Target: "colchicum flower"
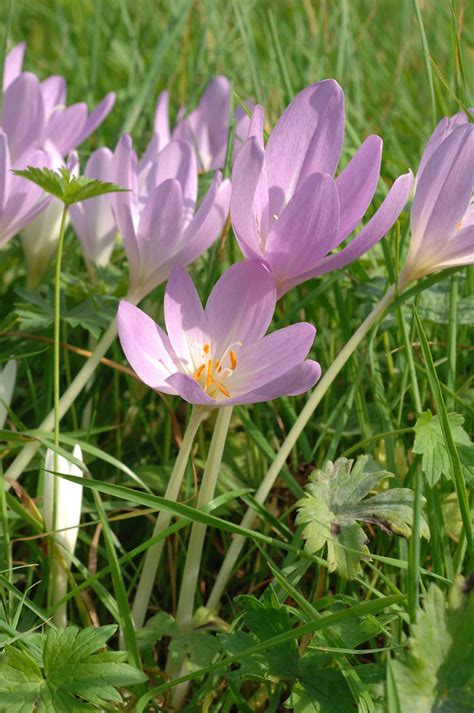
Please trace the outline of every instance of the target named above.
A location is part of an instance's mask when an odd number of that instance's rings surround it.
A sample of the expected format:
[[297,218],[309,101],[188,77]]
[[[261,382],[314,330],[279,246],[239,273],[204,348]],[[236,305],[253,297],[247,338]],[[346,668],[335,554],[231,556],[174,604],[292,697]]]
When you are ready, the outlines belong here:
[[72,150],[78,147],[104,120],[115,104],[115,94],[111,91],[89,115],[87,104],[81,102],[66,107],[66,80],[60,76],[52,76],[41,82],[33,73],[21,71],[25,47],[23,43],[15,47],[6,57],[3,82],[4,90],[3,96],[2,127],[8,137],[11,161],[14,168],[25,168],[27,164],[25,156],[32,148],[42,147],[49,141],[63,158]]
[[[263,140],[263,109],[256,107],[254,114],[254,129],[236,156],[232,176],[231,220],[239,244],[246,258],[262,259],[272,272],[280,297],[293,287],[311,278],[343,267],[361,256],[382,238],[396,221],[406,202],[412,186],[413,178],[410,172],[401,176],[395,181],[379,209],[348,245],[337,254],[329,254],[353,232],[365,213],[374,195],[380,172],[382,141],[378,136],[369,136],[340,175],[334,179],[344,139],[344,98],[342,90],[334,80],[325,80],[303,90],[286,109],[275,126],[265,148]],[[260,123],[260,131],[255,128]]]
[[474,176],[474,127],[463,112],[451,118],[445,118],[438,124],[427,145],[423,154],[416,179],[415,193],[411,211],[411,241],[406,262],[399,279],[400,288],[421,277],[442,269],[474,263],[474,205],[472,200]]
[[[68,573],[66,568],[70,568],[71,562],[71,556],[74,552],[77,540],[81,515],[83,486],[55,475],[53,450],[47,449],[45,461],[43,513],[45,525],[48,531],[57,531],[55,535],[56,541],[60,544],[59,553],[64,565],[58,561],[54,563],[54,602],[58,601],[67,593],[68,583]],[[78,477],[83,477],[82,469],[59,454],[57,460],[57,472]],[[66,613],[66,603],[55,610],[54,619],[55,623],[61,626],[66,626],[67,622]],[[82,451],[77,444],[71,453],[78,461],[83,461]],[[56,516],[53,524],[54,498],[54,486],[56,480]]]
[[[41,212],[51,201],[51,196],[45,196],[42,189],[29,181],[15,175],[11,173],[12,166],[8,139],[6,134],[0,128],[0,247],[21,230]],[[48,166],[51,158],[42,150],[38,149],[26,154],[28,165],[37,166]]]
[[4,428],[8,412],[8,408],[11,402],[13,394],[16,379],[17,367],[15,359],[10,359],[2,369],[0,367],[0,429]]
[[196,211],[198,176],[195,154],[189,142],[171,140],[153,161],[146,153],[139,164],[129,136],[125,134],[119,142],[114,155],[114,183],[131,190],[109,196],[117,227],[123,238],[129,266],[129,296],[141,298],[167,279],[173,266],[184,267],[196,259],[215,241],[223,227],[228,213],[231,186],[228,180],[222,180],[220,173],[216,174],[212,184]]
[[[160,96],[157,103],[154,122],[154,137],[150,145],[155,150],[161,150],[171,139],[179,139],[189,141],[192,145],[196,154],[200,171],[205,172],[224,168],[230,124],[230,106],[231,88],[229,80],[223,76],[217,76],[210,81],[197,107],[186,116],[183,107],[178,114],[178,120],[172,132],[170,130],[168,107],[168,92],[163,92]],[[240,146],[247,137],[250,124],[250,119],[242,108],[238,107],[235,112],[236,126],[234,146],[234,158]]]
[[208,407],[214,407],[267,401],[283,396],[303,393],[313,386],[320,376],[320,364],[306,358],[314,340],[315,328],[307,323],[298,323],[264,336],[270,324],[276,304],[276,289],[270,272],[259,261],[247,261],[231,266],[214,286],[204,311],[192,280],[184,270],[177,268],[172,272],[165,291],[164,312],[167,334],[145,313],[125,300],[120,303],[118,315],[118,331],[123,350],[130,364],[142,381],[152,388],[165,393],[179,395],[188,402]]
[[[102,195],[70,206],[69,213],[72,225],[80,242],[86,261],[96,266],[103,267],[109,262],[112,253],[115,237],[117,230],[108,195]],[[89,178],[97,179],[104,182],[113,182],[113,153],[107,148],[100,148],[90,155],[84,170],[84,175]]]

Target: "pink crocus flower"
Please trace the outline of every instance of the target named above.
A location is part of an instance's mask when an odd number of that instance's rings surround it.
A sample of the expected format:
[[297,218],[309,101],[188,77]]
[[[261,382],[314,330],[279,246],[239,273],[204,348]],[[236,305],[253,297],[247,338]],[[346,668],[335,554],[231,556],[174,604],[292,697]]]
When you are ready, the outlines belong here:
[[[72,225],[79,240],[87,263],[102,267],[108,264],[112,253],[114,241],[117,230],[108,195],[104,195],[71,205],[69,212]],[[89,178],[97,179],[104,182],[114,182],[114,155],[108,148],[99,148],[91,155],[84,168],[84,175]]]
[[276,304],[276,289],[270,273],[259,261],[248,261],[231,266],[214,286],[204,310],[191,279],[183,269],[176,268],[171,275],[165,291],[164,312],[167,334],[145,313],[125,300],[120,303],[118,314],[119,338],[128,361],[141,380],[152,388],[165,393],[179,395],[190,403],[210,407],[259,402],[302,393],[311,388],[320,376],[320,364],[306,358],[314,340],[315,328],[307,323],[297,323],[264,336],[270,324]]
[[[159,97],[156,108],[154,122],[154,137],[151,144],[156,150],[161,150],[172,138],[184,140],[190,142],[195,150],[198,162],[199,170],[205,172],[224,168],[230,124],[230,109],[231,87],[229,80],[223,76],[217,76],[210,81],[197,107],[186,115],[183,107],[179,112],[177,123],[171,133],[168,109],[168,92],[163,92]],[[236,128],[234,143],[234,157],[248,134],[251,119],[240,106],[235,110]]]
[[25,154],[33,147],[41,147],[47,142],[51,142],[62,157],[67,156],[71,150],[80,145],[102,122],[111,110],[115,102],[115,94],[111,91],[90,114],[85,103],[81,102],[66,107],[66,80],[60,76],[51,76],[42,82],[31,72],[22,72],[22,67],[25,44],[19,44],[6,57],[3,81],[4,91],[3,97],[2,128],[8,136],[12,163],[17,168],[23,168],[26,164]]
[[[30,182],[13,174],[8,138],[4,131],[0,128],[0,248],[12,237],[21,230],[41,212],[51,202],[51,196],[45,196],[41,188]],[[51,158],[44,150],[36,149],[25,154],[28,165],[39,166],[50,165]]]
[[474,176],[474,126],[468,122],[467,116],[462,112],[450,118],[445,118],[439,123],[428,142],[420,162],[410,220],[412,236],[406,262],[398,281],[401,287],[423,276],[442,269],[474,263],[474,205],[472,200]]
[[374,195],[380,172],[382,141],[378,136],[368,136],[339,177],[334,178],[344,140],[344,94],[335,80],[324,80],[303,90],[289,105],[275,126],[265,148],[263,138],[263,109],[256,107],[249,137],[236,156],[232,176],[231,220],[239,244],[246,257],[263,260],[272,272],[280,297],[293,287],[311,278],[342,267],[360,257],[382,238],[396,221],[408,198],[413,180],[411,172],[401,176],[395,181],[379,209],[347,246],[335,254],[329,254],[352,233],[364,215]]
[[217,173],[208,191],[196,210],[198,175],[196,159],[191,145],[187,142],[173,140],[160,151],[154,160],[146,153],[138,165],[129,135],[124,135],[118,143],[114,156],[114,182],[130,191],[112,194],[110,198],[117,227],[123,238],[129,266],[129,298],[140,299],[167,279],[172,268],[177,265],[183,267],[196,259],[216,240],[227,218],[230,196],[230,182]]

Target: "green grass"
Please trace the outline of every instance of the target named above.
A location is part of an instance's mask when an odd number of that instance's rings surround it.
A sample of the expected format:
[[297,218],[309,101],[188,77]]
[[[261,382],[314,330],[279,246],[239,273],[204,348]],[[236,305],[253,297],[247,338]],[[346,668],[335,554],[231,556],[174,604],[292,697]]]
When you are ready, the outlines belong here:
[[[147,710],[147,699],[168,710],[170,684],[163,679],[169,638],[157,636],[152,646],[134,632],[129,611],[158,510],[170,509],[179,519],[171,526],[149,613],[175,613],[191,520],[208,525],[196,603],[204,607],[223,558],[236,532],[248,538],[218,613],[203,615],[196,635],[250,631],[237,596],[251,594],[259,599],[270,584],[291,620],[291,631],[267,633],[238,650],[223,649],[212,661],[205,661],[206,638],[195,648],[188,711],[280,711],[296,682],[268,671],[266,677],[243,681],[226,674],[243,657],[256,656],[267,663],[292,640],[303,661],[308,642],[331,649],[314,662],[330,672],[335,697],[343,684],[361,711],[399,710],[397,682],[389,663],[413,633],[423,599],[432,579],[447,593],[455,577],[470,574],[472,499],[447,415],[452,410],[464,416],[464,430],[472,432],[474,408],[471,368],[474,271],[470,268],[427,279],[404,296],[365,340],[329,390],[295,446],[265,507],[260,509],[257,532],[239,530],[238,523],[307,398],[303,396],[234,410],[216,495],[206,512],[196,510],[196,483],[202,476],[216,415],[205,421],[193,449],[178,506],[162,499],[190,411],[184,402],[157,394],[109,364],[100,366],[90,387],[61,424],[60,449],[80,441],[92,478],[85,489],[83,515],[68,598],[70,623],[121,624],[130,663],[143,664],[150,684],[134,690],[129,710]],[[9,43],[27,41],[26,67],[41,77],[62,73],[68,80],[68,102],[86,100],[91,106],[113,89],[118,97],[112,114],[80,150],[81,164],[98,145],[114,147],[123,131],[129,131],[139,152],[148,144],[158,92],[169,89],[173,118],[181,105],[194,106],[212,75],[224,74],[232,80],[235,104],[248,98],[265,106],[268,130],[294,95],[310,83],[333,76],[345,91],[347,122],[342,167],[367,135],[378,132],[384,139],[382,170],[374,207],[379,205],[394,178],[409,168],[416,170],[423,147],[439,118],[473,102],[468,68],[473,46],[472,8],[465,2],[407,0],[262,2],[209,0],[151,3],[146,0],[37,0],[33,3],[13,2]],[[356,579],[348,582],[329,571],[325,550],[311,556],[304,552],[301,530],[294,527],[295,506],[311,470],[343,455],[370,454],[395,475],[389,486],[415,490],[414,534],[409,542],[372,525],[366,528],[371,556]],[[409,242],[407,211],[382,244],[347,269],[313,280],[290,292],[277,307],[274,328],[302,319],[314,323],[318,330],[312,354],[326,369],[396,276]],[[0,363],[14,354],[20,369],[8,426],[0,434],[0,465],[5,470],[28,436],[51,442],[34,430],[51,409],[53,396],[53,345],[33,339],[51,337],[24,291],[25,267],[18,239],[3,248],[0,258]],[[20,634],[23,646],[36,646],[35,627],[47,625],[48,540],[35,510],[41,510],[43,448],[22,476],[20,489],[1,498],[0,601],[0,645]],[[63,259],[63,297],[66,310],[92,297],[103,327],[126,285],[126,262],[119,248],[95,288],[91,285],[72,228],[67,229]],[[449,473],[430,487],[412,450],[417,414],[428,409],[439,414],[449,458]],[[203,296],[240,252],[232,236],[192,265],[191,272]],[[87,350],[95,343],[86,329],[63,324],[63,341]],[[61,391],[83,364],[83,356],[62,350]],[[163,288],[156,289],[143,303],[144,310],[161,319]],[[431,528],[430,542],[418,538],[421,507]],[[38,291],[49,302],[54,260]],[[18,303],[35,316],[26,324],[18,319]],[[112,361],[125,363],[118,343],[107,354]],[[81,431],[82,413],[91,408],[90,425]]]

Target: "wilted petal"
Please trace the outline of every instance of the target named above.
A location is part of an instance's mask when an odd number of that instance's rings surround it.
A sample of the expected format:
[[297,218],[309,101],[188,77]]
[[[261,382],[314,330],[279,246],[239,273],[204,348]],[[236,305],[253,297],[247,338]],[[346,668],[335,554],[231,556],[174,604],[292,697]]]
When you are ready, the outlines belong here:
[[269,214],[278,216],[299,185],[310,175],[316,172],[334,174],[342,148],[344,135],[344,95],[339,85],[333,80],[325,80],[303,90],[290,104],[283,113],[272,132],[267,145],[266,159],[269,181],[271,177]]
[[164,302],[164,315],[167,332],[174,351],[182,363],[184,369],[191,373],[198,365],[200,353],[196,350],[209,342],[209,330],[206,316],[193,282],[184,269],[175,268],[171,274],[166,287]]
[[5,91],[10,84],[18,77],[21,72],[26,48],[26,43],[23,42],[16,45],[5,57],[3,77],[3,90]]
[[335,242],[331,249],[341,243],[356,227],[364,215],[373,198],[379,177],[383,143],[380,137],[374,135],[368,137],[363,143],[349,163],[336,180],[336,187],[339,195],[340,213],[339,227]]
[[472,163],[474,152],[474,126],[464,125],[452,132],[441,144],[428,161],[420,179],[417,183],[411,213],[412,242],[410,248],[411,256],[417,255],[418,249],[422,249],[424,254],[436,254],[461,221],[468,205],[472,193],[473,177]]
[[173,352],[169,338],[152,319],[141,310],[133,305],[125,301],[121,301],[119,307],[117,316],[119,337],[121,345],[129,364],[143,382],[152,388],[156,388],[165,393],[173,394],[177,392],[167,382],[168,377],[177,370]]
[[276,288],[270,272],[258,261],[247,261],[232,265],[217,282],[210,295],[205,310],[208,322],[214,354],[220,355],[232,344],[240,341],[243,345],[260,339],[265,333],[272,319],[276,301]]
[[333,245],[339,222],[339,204],[338,195],[334,180],[328,175],[316,173],[308,177],[299,187],[278,220],[274,222],[266,243],[265,256],[271,268],[274,279],[277,284],[306,272],[318,263],[327,253]]

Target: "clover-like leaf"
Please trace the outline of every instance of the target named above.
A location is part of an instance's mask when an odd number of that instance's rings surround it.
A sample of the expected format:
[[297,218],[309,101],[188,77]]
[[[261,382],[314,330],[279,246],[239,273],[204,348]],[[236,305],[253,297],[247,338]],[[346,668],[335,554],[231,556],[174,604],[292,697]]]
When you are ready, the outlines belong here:
[[474,597],[472,591],[466,595],[462,591],[465,587],[464,583],[458,582],[454,586],[449,607],[443,592],[435,585],[431,585],[409,642],[409,651],[399,655],[391,664],[401,710],[413,713],[471,713],[474,709]]
[[14,710],[23,713],[34,711],[55,711],[59,713],[74,711],[86,711],[101,710],[106,702],[122,703],[122,697],[117,688],[136,685],[148,680],[145,674],[124,662],[126,653],[106,651],[97,653],[116,630],[116,626],[80,629],[76,627],[61,629],[50,628],[45,636],[41,663],[36,662],[26,650],[8,646],[0,657],[0,711]]
[[[429,410],[420,415],[415,425],[415,439],[412,452],[422,455],[422,468],[431,486],[435,485],[443,474],[451,478],[450,460],[438,415],[433,416]],[[464,420],[462,415],[451,412],[448,416],[452,434],[464,471],[466,479],[473,483],[474,477],[474,447],[468,434],[462,427]]]
[[[327,546],[329,569],[348,579],[354,578],[360,570],[360,560],[369,555],[367,535],[358,523],[363,522],[378,526],[383,530],[407,537],[411,535],[414,496],[412,490],[405,488],[395,488],[379,492],[371,497],[367,497],[385,478],[394,476],[383,469],[367,455],[358,458],[354,467],[352,460],[341,458],[334,463],[329,461],[323,470],[316,470],[311,474],[306,496],[297,503],[298,511],[296,522],[304,525],[303,536],[306,540],[305,549],[312,554]],[[420,531],[422,537],[429,538],[429,528],[422,517]]]
[[19,176],[31,181],[42,188],[46,192],[54,196],[67,205],[69,205],[108,193],[117,192],[122,192],[128,190],[110,182],[104,182],[84,176],[74,176],[67,167],[64,166],[55,171],[48,168],[41,168],[29,166],[23,170],[14,170],[15,175]]

